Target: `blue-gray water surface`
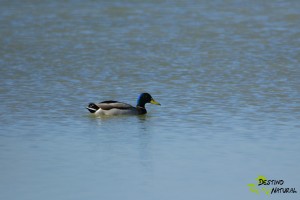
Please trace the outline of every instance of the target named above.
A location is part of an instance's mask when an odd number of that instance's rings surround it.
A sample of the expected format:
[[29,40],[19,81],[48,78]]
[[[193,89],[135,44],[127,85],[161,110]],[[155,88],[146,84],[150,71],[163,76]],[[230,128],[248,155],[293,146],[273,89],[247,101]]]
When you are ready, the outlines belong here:
[[[300,65],[300,4],[298,0],[251,1],[233,0],[195,1],[165,0],[143,1],[130,0],[126,1],[76,1],[10,1],[2,0],[0,9],[0,200],[115,200],[124,199],[162,200],[269,199],[263,188],[295,188],[298,193],[281,194],[270,194],[272,199],[299,199],[300,185]],[[85,108],[89,102],[97,102],[105,100],[118,100],[135,105],[140,92],[149,92],[162,106],[147,105],[148,114],[144,116],[106,117],[92,117]],[[284,185],[257,186],[257,176],[264,176],[269,180],[284,180]],[[248,184],[254,184],[256,188],[251,188]]]

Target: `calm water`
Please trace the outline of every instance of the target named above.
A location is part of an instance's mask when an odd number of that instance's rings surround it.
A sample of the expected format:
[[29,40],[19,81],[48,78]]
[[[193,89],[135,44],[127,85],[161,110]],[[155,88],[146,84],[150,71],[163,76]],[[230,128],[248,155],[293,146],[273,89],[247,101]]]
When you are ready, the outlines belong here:
[[[270,199],[266,194],[256,194],[251,192],[246,184],[253,183],[258,175],[263,175],[270,179],[284,179],[284,187],[296,187],[298,194],[272,194],[271,199],[299,199],[300,185],[300,40],[300,4],[298,0],[277,1],[240,1],[236,0],[196,1],[102,1],[1,1],[0,18],[0,200],[97,200],[142,199],[149,200],[250,199]],[[97,118],[90,116],[85,108],[87,103],[113,99],[135,104],[139,93],[147,91],[163,106],[147,105],[148,116]]]

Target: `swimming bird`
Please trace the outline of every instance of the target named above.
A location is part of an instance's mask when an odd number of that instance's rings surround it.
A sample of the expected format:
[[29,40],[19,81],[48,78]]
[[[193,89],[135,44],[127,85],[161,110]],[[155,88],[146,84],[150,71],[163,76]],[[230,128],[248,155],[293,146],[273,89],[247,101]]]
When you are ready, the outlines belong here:
[[140,115],[145,114],[148,112],[147,111],[144,104],[149,103],[157,105],[161,105],[161,104],[154,100],[150,94],[148,93],[142,93],[138,98],[136,107],[134,107],[129,104],[117,101],[109,100],[110,101],[105,101],[98,103],[89,103],[88,107],[86,108],[88,109],[90,113],[92,113],[96,115]]

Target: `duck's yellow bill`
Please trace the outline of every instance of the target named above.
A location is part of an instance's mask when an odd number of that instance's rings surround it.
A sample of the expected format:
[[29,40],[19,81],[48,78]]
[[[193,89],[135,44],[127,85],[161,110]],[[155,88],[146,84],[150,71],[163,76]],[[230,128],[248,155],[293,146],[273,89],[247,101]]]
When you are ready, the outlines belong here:
[[158,105],[162,105],[153,99],[151,99],[150,103],[153,104]]

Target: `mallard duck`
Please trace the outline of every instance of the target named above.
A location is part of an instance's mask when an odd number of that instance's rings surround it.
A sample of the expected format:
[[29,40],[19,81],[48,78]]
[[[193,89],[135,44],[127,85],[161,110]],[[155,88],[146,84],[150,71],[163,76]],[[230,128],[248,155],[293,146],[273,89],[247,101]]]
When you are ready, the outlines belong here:
[[140,115],[145,114],[148,112],[147,111],[144,104],[149,103],[157,105],[161,105],[161,104],[155,101],[150,94],[146,93],[142,93],[138,98],[136,107],[134,107],[129,104],[121,102],[111,100],[98,103],[90,103],[87,108],[88,109],[90,113],[92,113],[96,115]]

